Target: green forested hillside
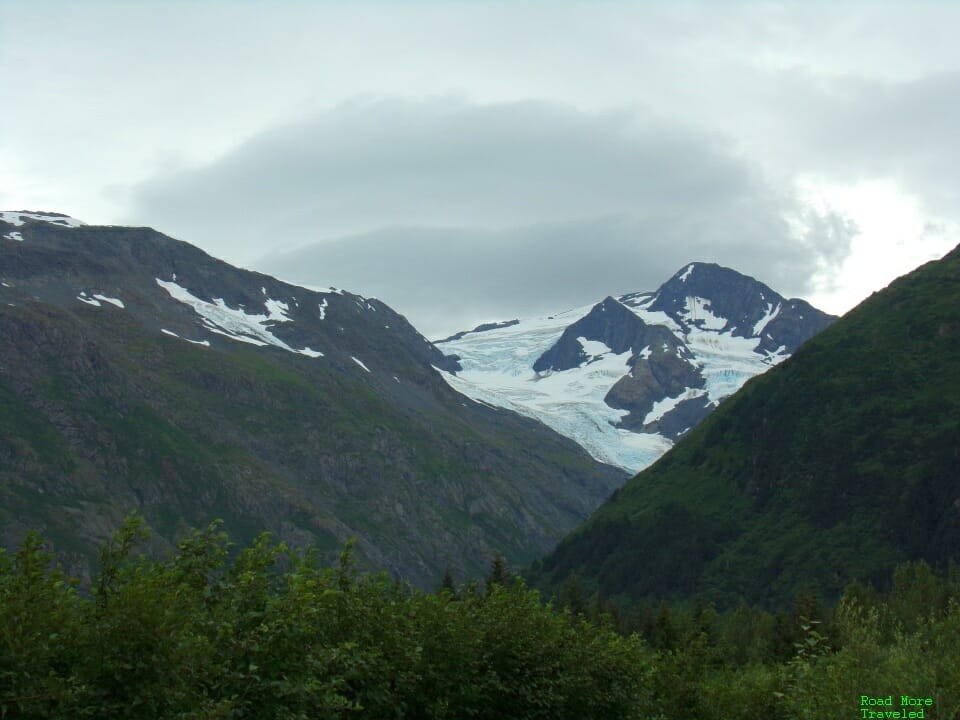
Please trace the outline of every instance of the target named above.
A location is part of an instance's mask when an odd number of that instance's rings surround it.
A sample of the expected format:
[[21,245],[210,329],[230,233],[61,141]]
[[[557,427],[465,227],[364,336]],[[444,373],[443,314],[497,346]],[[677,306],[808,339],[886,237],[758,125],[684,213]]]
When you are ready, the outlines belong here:
[[465,400],[434,369],[452,363],[385,303],[338,290],[312,291],[226,264],[191,246],[146,228],[84,226],[71,229],[40,221],[26,222],[15,230],[24,240],[0,239],[0,547],[15,547],[31,527],[42,530],[74,574],[87,576],[98,545],[131,509],[143,513],[156,532],[154,550],[170,549],[186,526],[202,526],[219,517],[234,537],[249,542],[264,528],[295,545],[314,545],[331,560],[348,537],[357,537],[357,559],[368,568],[382,569],[424,587],[432,585],[448,564],[460,573],[481,571],[495,548],[516,564],[533,561],[597,507],[625,479],[622,471],[594,462],[581,447],[532,420]]
[[805,589],[835,598],[853,578],[883,583],[897,562],[920,558],[940,567],[960,555],[960,253],[959,249],[901,278],[873,296],[803,346],[790,360],[751,381],[653,466],[632,479],[535,569],[535,578],[555,588],[572,572],[607,596],[625,595],[635,600],[705,595],[728,607],[742,600],[781,607]]

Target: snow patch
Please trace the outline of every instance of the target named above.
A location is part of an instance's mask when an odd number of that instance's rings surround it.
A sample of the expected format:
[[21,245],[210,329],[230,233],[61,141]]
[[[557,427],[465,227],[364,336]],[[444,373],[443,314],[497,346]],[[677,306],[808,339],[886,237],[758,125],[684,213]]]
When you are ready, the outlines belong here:
[[325,297],[319,305],[319,316],[321,320],[325,320],[326,310],[328,306],[328,303]]
[[101,301],[112,304],[122,309],[125,308],[124,304],[121,300],[98,294],[87,295],[86,291],[81,291],[77,297],[78,300],[93,306],[100,307],[101,305]]
[[285,303],[268,299],[266,303],[269,315],[255,314],[247,314],[243,310],[230,308],[221,297],[214,299],[212,303],[196,297],[187,290],[174,282],[164,281],[157,278],[156,283],[164,289],[176,300],[192,307],[197,314],[201,316],[203,325],[208,331],[227,337],[233,340],[259,346],[272,345],[288,351],[313,357],[321,356],[318,352],[308,348],[300,349],[293,348],[272,334],[265,325],[271,322],[282,322],[291,320],[283,314],[287,308]]
[[369,368],[360,360],[357,358],[351,355],[351,359],[367,372],[369,373],[371,372]]
[[87,224],[73,217],[50,214],[10,211],[0,212],[0,219],[15,226],[20,226],[25,224],[25,219],[29,219],[38,220],[70,228],[85,226]]
[[590,340],[584,337],[578,337],[577,340],[587,357],[586,363],[591,363],[596,360],[601,358],[608,353],[612,352],[612,349],[602,342],[598,341]]
[[768,324],[774,319],[775,319],[781,310],[781,305],[779,302],[774,310],[772,303],[768,303],[766,313],[754,326],[752,333],[753,336],[759,337]]
[[699,388],[687,388],[677,396],[665,398],[655,403],[652,409],[646,416],[644,420],[644,425],[659,421],[667,414],[676,408],[681,402],[706,395],[706,391]]
[[161,332],[169,336],[170,336],[185,340],[193,344],[200,345],[206,347],[210,347],[210,342],[207,340],[200,341],[192,340],[179,336],[178,334],[163,328],[161,328]]
[[115,298],[111,298],[100,294],[94,294],[93,298],[112,304],[122,309],[126,308],[124,304],[121,300]]
[[709,301],[697,296],[689,296],[685,298],[685,309],[681,312],[687,319],[690,323],[706,330],[721,330],[727,325],[727,319],[714,315],[712,311],[708,306]]
[[686,268],[682,275],[678,278],[680,282],[686,282],[686,281],[692,273],[694,269],[694,264],[689,264]]
[[785,345],[781,345],[774,351],[766,351],[763,360],[763,362],[771,366],[778,364],[789,358],[789,353],[788,353]]
[[287,303],[268,298],[265,302],[268,314],[267,321],[284,322],[289,322],[292,320],[285,314],[290,311]]
[[631,311],[643,321],[646,325],[658,325],[665,326],[672,331],[676,333],[682,332],[680,325],[671,317],[662,311],[650,311],[646,309],[655,299],[655,295],[648,300],[636,305],[628,306]]
[[235,335],[229,332],[222,330],[212,323],[204,319],[204,325],[207,330],[216,334],[222,335],[231,339],[261,347],[264,347],[271,344],[245,335]]
[[19,231],[13,231],[3,236],[4,238],[16,241],[23,242],[23,238]]

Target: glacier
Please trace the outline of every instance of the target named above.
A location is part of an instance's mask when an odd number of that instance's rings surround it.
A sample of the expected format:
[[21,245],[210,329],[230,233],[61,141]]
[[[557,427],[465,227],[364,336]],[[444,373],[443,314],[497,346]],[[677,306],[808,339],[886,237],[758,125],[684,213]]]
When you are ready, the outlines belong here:
[[[629,431],[616,426],[628,412],[609,407],[603,400],[612,386],[629,371],[630,352],[615,354],[604,344],[579,338],[588,359],[578,367],[562,371],[534,372],[534,362],[558,340],[566,328],[590,312],[592,304],[545,317],[520,320],[517,324],[464,334],[459,338],[435,342],[447,354],[460,356],[461,372],[438,371],[451,387],[475,401],[509,409],[538,420],[581,445],[596,459],[635,474],[654,462],[672,447],[674,441],[658,433]],[[748,380],[788,357],[782,346],[776,353],[758,353],[761,337],[736,337],[731,330],[724,332],[727,320],[712,313],[706,300],[691,295],[681,314],[685,327],[664,312],[646,310],[654,296],[640,297],[623,295],[618,301],[649,325],[664,325],[688,346],[705,380],[705,388],[688,388],[676,396],[659,400],[645,419],[653,423],[686,398],[706,397],[713,406],[739,389]],[[762,330],[780,309],[773,305],[757,328]],[[650,355],[649,347],[637,353],[641,361]]]

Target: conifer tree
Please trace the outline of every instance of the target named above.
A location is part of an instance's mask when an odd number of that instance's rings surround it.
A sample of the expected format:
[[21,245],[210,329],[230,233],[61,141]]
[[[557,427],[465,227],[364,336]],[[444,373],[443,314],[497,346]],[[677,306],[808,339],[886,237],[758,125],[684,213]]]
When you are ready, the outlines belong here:
[[672,649],[676,646],[677,632],[673,622],[670,616],[670,610],[665,600],[661,599],[656,620],[655,620],[653,632],[653,639],[655,646],[661,649]]
[[459,599],[455,583],[449,565],[447,565],[440,585],[438,589],[438,594],[443,595],[445,591],[447,595],[450,599]]
[[498,585],[505,587],[509,587],[513,581],[513,577],[507,566],[505,559],[499,551],[497,551],[491,563],[490,571],[485,580],[486,588],[486,592],[488,595],[492,592],[493,586]]
[[587,611],[587,604],[585,599],[583,590],[576,572],[572,572],[568,577],[563,589],[561,599],[563,604],[574,616],[585,616]]

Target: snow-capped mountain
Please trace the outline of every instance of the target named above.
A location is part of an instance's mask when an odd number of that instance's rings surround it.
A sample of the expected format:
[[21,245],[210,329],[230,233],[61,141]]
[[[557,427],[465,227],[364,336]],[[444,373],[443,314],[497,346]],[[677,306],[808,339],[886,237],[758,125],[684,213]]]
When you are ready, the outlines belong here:
[[460,576],[481,574],[496,549],[514,565],[524,565],[549,550],[626,480],[622,470],[595,462],[577,443],[526,417],[477,403],[452,390],[437,372],[461,369],[384,302],[333,288],[307,288],[229,265],[190,245],[147,228],[89,225],[60,214],[23,211],[0,213],[0,514],[0,548],[16,548],[28,528],[43,528],[79,568],[87,567],[102,539],[133,509],[143,513],[161,545],[173,546],[186,526],[204,527],[218,517],[235,540],[247,542],[264,529],[293,546],[315,545],[333,562],[347,538],[357,538],[357,559],[425,587],[434,587],[447,567]]
[[716,264],[692,263],[681,269],[655,292],[632,293],[543,318],[486,324],[435,343],[441,350],[459,357],[462,369],[442,373],[451,386],[477,401],[508,408],[538,419],[584,446],[595,458],[635,472],[649,465],[747,380],[787,358],[801,344],[835,320],[802,300],[786,299],[757,280]]

